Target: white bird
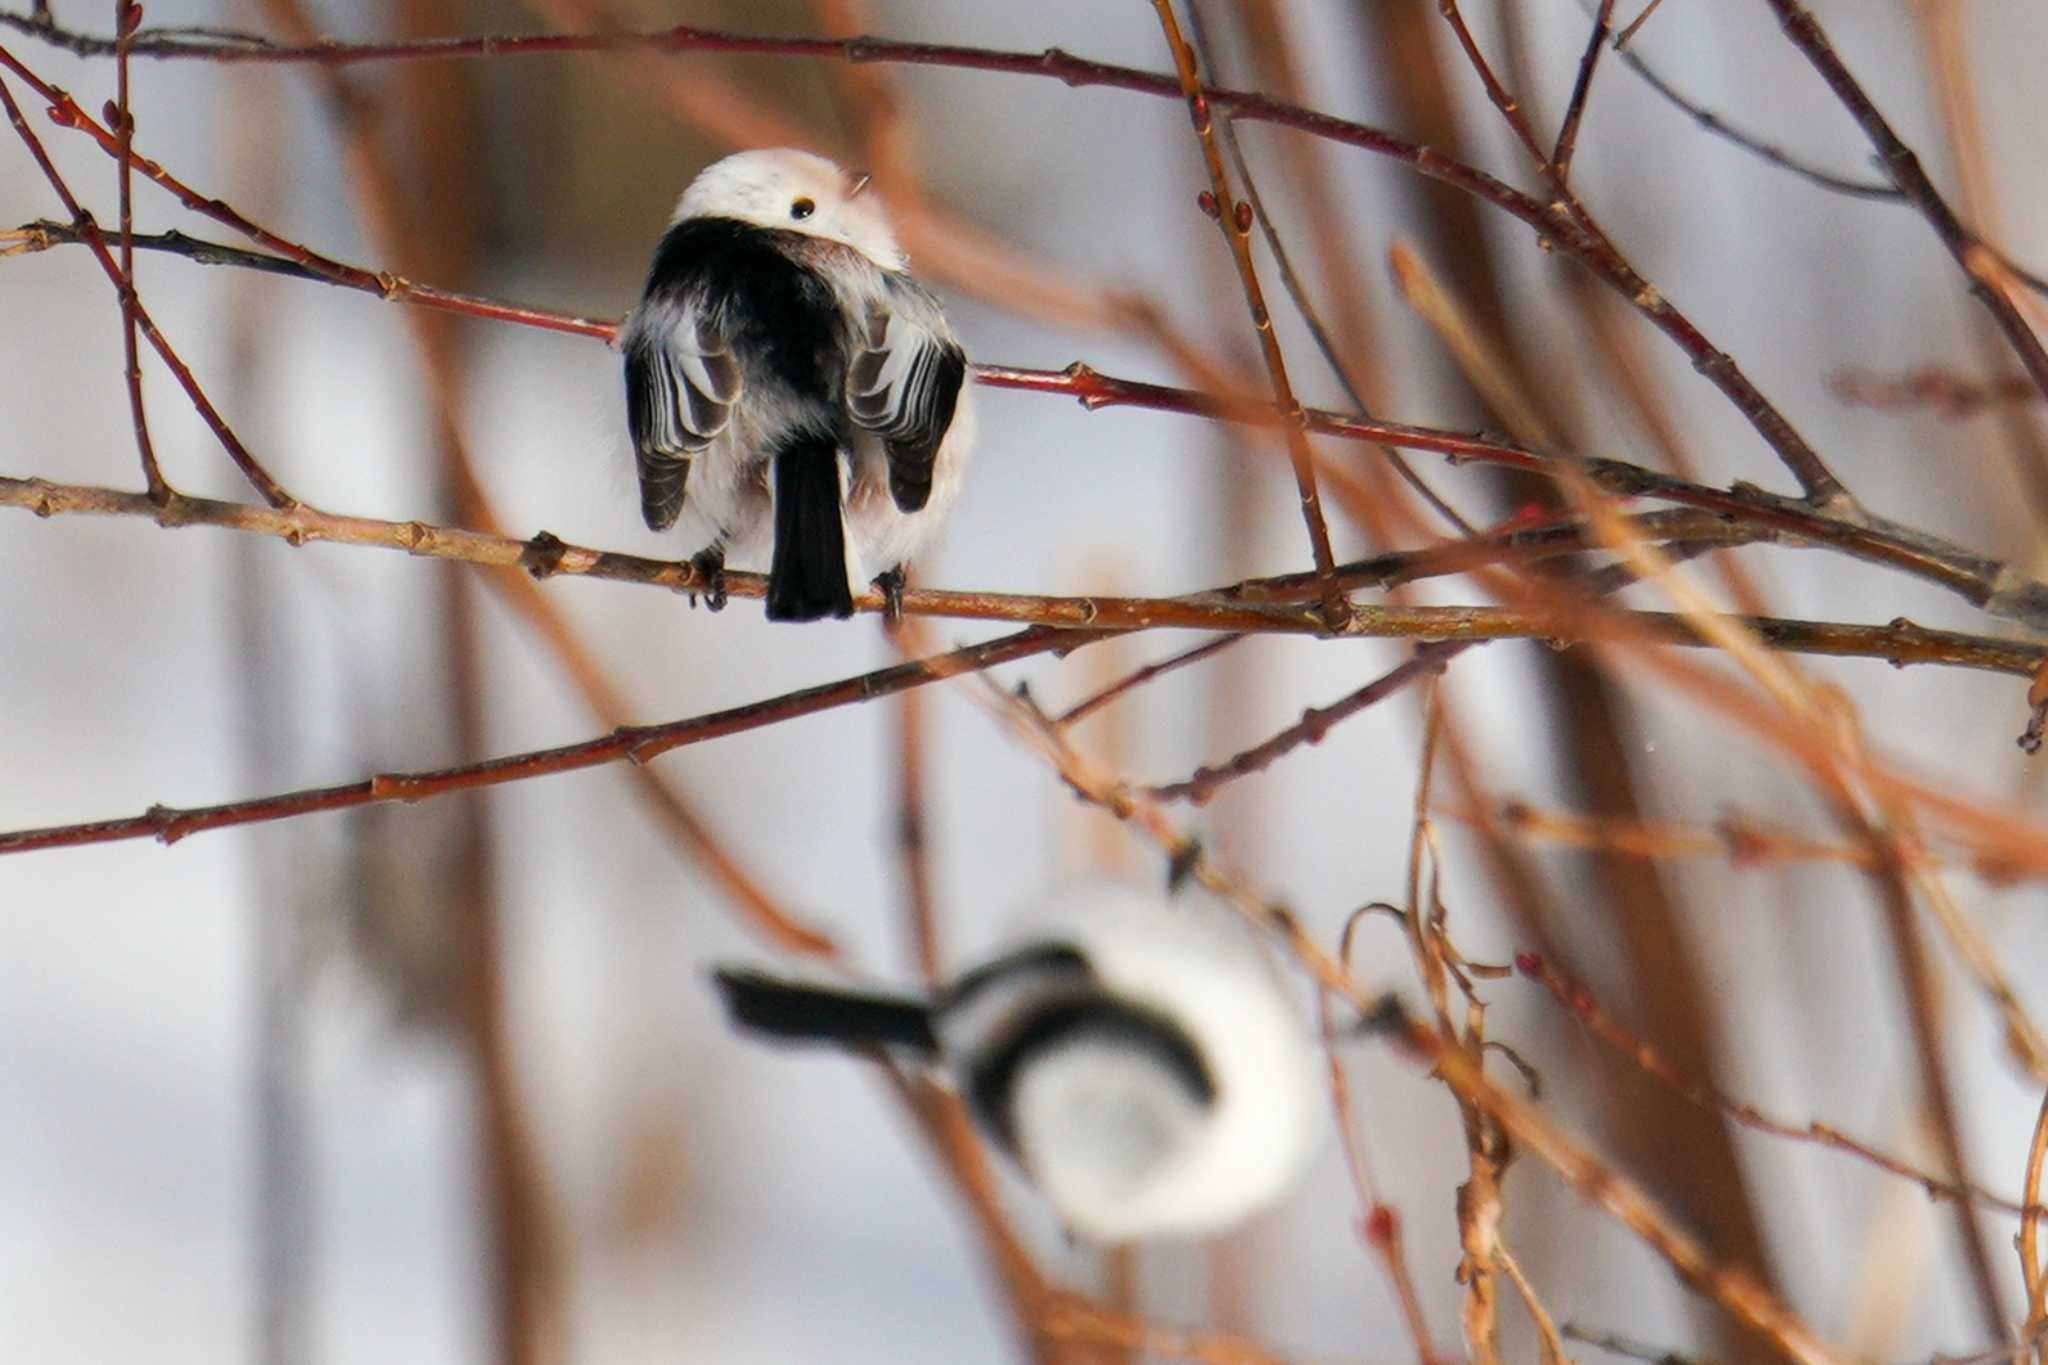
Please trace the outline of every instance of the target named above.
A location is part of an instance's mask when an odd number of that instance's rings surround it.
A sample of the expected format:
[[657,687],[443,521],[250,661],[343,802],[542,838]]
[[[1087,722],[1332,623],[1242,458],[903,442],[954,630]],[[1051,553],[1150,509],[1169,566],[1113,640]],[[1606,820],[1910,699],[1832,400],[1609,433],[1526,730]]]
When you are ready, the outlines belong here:
[[1057,895],[1003,953],[957,979],[931,1001],[857,992],[726,967],[715,974],[732,1020],[750,1031],[786,1040],[900,1048],[935,1064],[966,1102],[983,1133],[1015,1162],[1073,1232],[1102,1243],[1209,1233],[1230,1226],[1290,1190],[1319,1144],[1323,1126],[1316,1051],[1299,1012],[1243,924],[1211,902],[1175,901],[1117,884],[1087,884]]
[[654,256],[642,299],[622,327],[629,426],[637,460],[643,515],[650,529],[668,530],[689,501],[713,535],[693,560],[707,576],[711,605],[723,605],[725,558],[768,563],[767,617],[781,621],[851,615],[852,584],[872,578],[898,612],[905,568],[930,540],[956,496],[973,435],[966,360],[935,297],[913,279],[867,176],[850,176],[824,157],[782,148],[736,153],[702,170],[685,192]]

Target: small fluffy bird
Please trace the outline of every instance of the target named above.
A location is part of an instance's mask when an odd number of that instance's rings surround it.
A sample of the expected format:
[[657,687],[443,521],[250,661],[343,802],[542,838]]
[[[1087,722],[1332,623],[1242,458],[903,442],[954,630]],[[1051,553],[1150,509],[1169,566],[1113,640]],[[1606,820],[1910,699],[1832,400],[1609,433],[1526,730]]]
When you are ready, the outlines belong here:
[[1068,889],[1039,911],[1006,951],[954,981],[932,1001],[863,993],[727,967],[715,973],[728,1013],[744,1029],[776,1039],[898,1049],[936,1066],[964,1099],[983,1134],[1012,1159],[1074,1233],[1102,1243],[1209,1233],[1232,1225],[1291,1189],[1318,1145],[1323,1123],[1316,1051],[1300,1015],[1246,928],[1211,902],[1172,902],[1130,887],[1101,884]]
[[955,497],[972,438],[966,359],[935,297],[906,273],[907,261],[867,180],[805,151],[782,149],[741,152],[708,166],[688,187],[655,253],[643,297],[621,329],[630,434],[636,454],[644,520],[654,531],[673,527],[686,502],[711,526],[712,540],[692,561],[708,576],[711,606],[724,604],[723,573],[728,554],[756,563],[768,551],[767,617],[797,621],[852,614],[852,583],[872,578],[898,612],[906,567],[934,534]]

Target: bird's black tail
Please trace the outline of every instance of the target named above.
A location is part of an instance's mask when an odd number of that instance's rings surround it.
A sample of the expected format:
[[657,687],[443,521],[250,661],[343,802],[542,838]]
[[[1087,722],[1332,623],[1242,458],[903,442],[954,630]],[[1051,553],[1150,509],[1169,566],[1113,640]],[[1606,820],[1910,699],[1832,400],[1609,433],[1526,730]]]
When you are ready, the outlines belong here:
[[813,983],[792,981],[744,968],[718,968],[714,975],[731,1020],[742,1028],[773,1038],[861,1046],[890,1045],[911,1048],[929,1056],[936,1053],[937,1043],[928,1006],[912,1000],[845,991]]
[[804,621],[830,616],[843,618],[852,615],[852,597],[846,569],[845,530],[841,506],[837,440],[824,434],[805,434],[790,438],[774,455],[774,541],[764,614],[771,620]]

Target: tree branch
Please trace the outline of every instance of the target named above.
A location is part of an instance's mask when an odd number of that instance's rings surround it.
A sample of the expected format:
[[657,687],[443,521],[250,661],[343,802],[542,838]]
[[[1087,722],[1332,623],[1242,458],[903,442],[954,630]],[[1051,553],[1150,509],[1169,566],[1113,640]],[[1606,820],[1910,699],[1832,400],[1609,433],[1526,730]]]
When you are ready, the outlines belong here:
[[1170,0],[1153,0],[1153,5],[1172,56],[1208,174],[1210,193],[1202,202],[1229,247],[1272,389],[1296,482],[1301,513],[1309,535],[1315,569],[1321,581],[1323,609],[1333,625],[1343,617],[1343,602],[1333,575],[1334,562],[1306,434],[1306,415],[1295,395],[1251,252],[1252,205],[1236,198],[1229,181],[1215,131],[1213,112],[1202,88],[1193,53],[1182,35]]
[[156,804],[138,816],[0,834],[0,855],[145,838],[169,844],[194,834],[391,801],[414,802],[445,793],[480,788],[627,760],[643,764],[671,750],[862,702],[1043,652],[1072,650],[1109,634],[1033,627],[994,640],[705,715],[658,725],[621,727],[591,740],[436,770],[382,773],[354,782],[217,805],[180,809]]
[[[2008,564],[1914,529],[1865,514],[1831,513],[1745,483],[1718,489],[1617,459],[1541,450],[1483,433],[1456,431],[1305,408],[1308,430],[1335,438],[1442,454],[1454,463],[1473,462],[1553,475],[1573,465],[1608,493],[1652,497],[1721,514],[1750,527],[1832,549],[1933,582],[1979,607],[2041,629],[2048,629],[2048,588]],[[339,270],[324,271],[292,259],[196,239],[176,231],[136,237],[138,248],[164,251],[204,263],[252,269],[369,292],[383,298],[610,341],[616,324],[583,316],[518,305],[415,283],[390,273],[333,263]],[[988,387],[1074,396],[1088,409],[1129,406],[1249,424],[1279,424],[1279,412],[1256,399],[1220,395],[1103,374],[1080,361],[1057,372],[987,363],[972,366],[975,380]],[[0,235],[0,256],[89,241],[90,229],[39,220]]]
[[1970,229],[1961,222],[1925,172],[1916,154],[1904,143],[1842,61],[1809,10],[1797,0],[1766,0],[1778,17],[1787,35],[1814,67],[1867,136],[1897,188],[1918,209],[1971,282],[1970,290],[1989,312],[2041,393],[2048,396],[2048,352],[1997,280],[1996,254]]

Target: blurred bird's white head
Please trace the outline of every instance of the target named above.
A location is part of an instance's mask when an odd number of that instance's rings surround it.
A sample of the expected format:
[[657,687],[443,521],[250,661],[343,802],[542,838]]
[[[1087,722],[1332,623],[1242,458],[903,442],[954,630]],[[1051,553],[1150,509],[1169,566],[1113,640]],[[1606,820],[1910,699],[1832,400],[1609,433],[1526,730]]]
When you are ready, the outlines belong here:
[[687,188],[676,209],[675,221],[704,217],[729,218],[763,228],[788,230],[841,243],[855,249],[886,270],[901,271],[908,264],[866,175],[850,175],[828,159],[796,149],[770,149],[739,152],[706,167]]

